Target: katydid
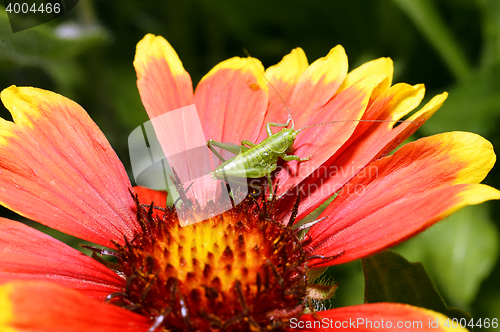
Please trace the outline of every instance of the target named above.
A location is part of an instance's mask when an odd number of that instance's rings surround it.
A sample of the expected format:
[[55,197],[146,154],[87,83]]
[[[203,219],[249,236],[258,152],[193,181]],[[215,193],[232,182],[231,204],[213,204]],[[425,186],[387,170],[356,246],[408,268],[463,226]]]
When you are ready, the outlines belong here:
[[[363,119],[353,120],[343,120],[321,123],[305,127],[295,131],[292,114],[285,101],[264,74],[265,79],[281,100],[286,108],[289,117],[286,123],[283,124],[270,122],[266,124],[266,129],[268,137],[258,144],[246,140],[242,140],[240,145],[236,145],[226,144],[209,139],[207,145],[210,149],[223,163],[220,165],[211,173],[214,179],[227,181],[227,178],[260,178],[266,176],[269,184],[270,197],[274,197],[272,183],[271,174],[277,167],[278,157],[286,161],[290,161],[295,160],[299,162],[303,162],[312,159],[312,155],[302,158],[296,155],[289,154],[293,149],[293,145],[297,136],[302,130],[321,125],[334,123],[353,122],[386,122],[399,123],[406,122],[413,123],[412,121],[370,120]],[[227,160],[226,160],[212,147],[214,146],[221,148],[237,155]],[[271,126],[285,128],[274,134],[271,130]],[[245,50],[248,57],[252,59],[249,53]],[[291,129],[287,127],[291,124]]]
[[[289,154],[293,148],[294,142],[297,136],[301,131],[315,126],[332,123],[349,122],[407,122],[414,123],[410,121],[372,120],[343,120],[316,124],[302,128],[298,130],[294,130],[294,123],[290,115],[287,122],[283,124],[269,122],[266,126],[268,137],[261,142],[256,144],[246,140],[242,140],[240,145],[233,145],[221,143],[211,139],[206,143],[210,149],[223,163],[220,165],[211,173],[214,179],[227,181],[227,178],[256,178],[267,177],[269,185],[270,197],[274,196],[271,178],[271,174],[277,167],[278,157],[286,161],[295,160],[299,162],[303,162],[311,159],[313,155],[302,158],[296,155]],[[227,160],[226,160],[212,147],[219,147],[237,155]],[[271,130],[271,126],[285,128],[274,134]],[[291,129],[287,127],[291,124]]]
[[[285,124],[271,123],[266,124],[266,128],[268,137],[259,144],[255,144],[246,140],[241,141],[242,146],[234,146],[217,142],[210,139],[207,143],[208,146],[217,157],[223,161],[212,173],[214,179],[224,180],[228,177],[251,178],[259,178],[267,176],[271,195],[273,194],[271,180],[271,173],[277,168],[278,157],[286,161],[295,160],[301,162],[309,160],[312,156],[301,158],[299,156],[287,154],[291,149],[298,133],[305,128],[295,131],[293,127],[293,123],[291,117]],[[234,153],[240,153],[230,159],[226,160],[211,146],[216,146]],[[280,127],[286,128],[274,134],[271,132],[271,126]],[[292,128],[287,128],[290,124],[292,121]]]

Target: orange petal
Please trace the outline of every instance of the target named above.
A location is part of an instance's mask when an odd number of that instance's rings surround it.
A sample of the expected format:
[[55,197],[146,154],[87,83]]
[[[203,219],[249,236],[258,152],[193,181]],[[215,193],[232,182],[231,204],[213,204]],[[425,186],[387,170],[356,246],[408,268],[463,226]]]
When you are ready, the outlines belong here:
[[[302,184],[302,188],[308,194],[301,201],[298,218],[301,218],[312,211],[337,191],[362,169],[374,160],[380,158],[394,149],[416,131],[429,118],[439,109],[448,95],[444,93],[435,97],[406,122],[394,127],[394,122],[369,123],[365,122],[359,124],[350,140],[331,158],[316,171]],[[418,105],[423,96],[423,86],[412,86],[398,84],[380,96],[372,105],[368,111],[371,115],[370,119],[376,119],[388,121],[395,121]]]
[[313,62],[303,73],[296,84],[290,103],[290,107],[296,127],[299,128],[312,124],[310,121],[312,115],[319,109],[326,105],[330,99],[334,96],[346,77],[348,68],[347,56],[342,46],[338,45],[330,51],[328,55]]
[[313,239],[308,249],[315,254],[337,258],[325,262],[319,261],[312,263],[320,266],[338,264],[354,260],[395,245],[420,232],[463,206],[476,204],[493,199],[500,199],[500,191],[477,183],[483,180],[496,161],[491,144],[476,134],[455,132],[442,134],[424,138],[404,146],[393,155],[373,162],[346,185],[328,208],[322,213],[327,219],[311,228],[308,234]]
[[163,37],[148,34],[138,43],[135,56],[134,63],[138,78],[137,85],[144,105],[148,114],[151,119],[167,112],[186,106],[193,104],[193,89],[191,79],[189,75],[183,67],[182,63],[177,54],[170,44]]
[[257,59],[234,57],[218,64],[206,75],[202,79],[198,85],[195,92],[196,105],[203,127],[206,138],[217,141],[238,144],[244,139],[251,141],[255,141],[262,127],[268,104],[268,87],[263,74],[263,67]]
[[124,279],[93,259],[59,241],[52,238],[43,233],[18,222],[7,219],[0,218],[0,283],[16,280],[34,280],[49,281],[70,288],[78,290],[88,296],[103,301],[108,294],[121,290],[124,286]]
[[[268,68],[265,73],[266,78],[270,81],[269,104],[268,109],[264,123],[266,124],[270,122],[277,123],[281,123],[286,122],[291,111],[287,108],[291,103],[291,98],[297,82],[302,74],[308,67],[308,62],[304,51],[300,48],[296,48],[287,55],[277,64]],[[260,142],[268,137],[266,130],[261,130],[261,133],[256,142]]]
[[102,133],[78,104],[57,94],[40,89],[12,86],[2,91],[1,96],[3,103],[12,114],[15,123],[0,119],[0,203],[24,216],[66,233],[106,246],[113,246],[112,241],[123,242],[124,236],[130,238],[138,228],[135,213],[135,204],[129,192],[131,186],[124,168]]
[[[136,69],[138,78],[138,86],[142,101],[150,118],[158,140],[167,159],[170,167],[178,173],[182,182],[194,183],[190,192],[192,198],[196,198],[203,205],[207,200],[206,196],[213,198],[218,184],[207,175],[204,180],[199,178],[204,174],[211,172],[210,155],[206,148],[206,141],[201,128],[200,117],[195,110],[194,115],[190,111],[195,109],[192,84],[190,76],[185,70],[177,54],[170,44],[162,37],[148,34],[138,43],[134,65]],[[189,152],[197,149],[200,160],[189,160]],[[205,152],[200,156],[200,151]]]
[[339,308],[325,311],[317,312],[317,317],[315,318],[311,315],[305,315],[297,319],[294,318],[290,320],[290,327],[287,331],[316,331],[337,330],[360,331],[413,331],[417,332],[460,331],[468,331],[462,327],[452,328],[452,320],[442,314],[426,309],[403,304],[393,303],[373,303]]
[[0,330],[7,332],[61,332],[65,331],[78,332],[147,332],[152,321],[145,317],[113,305],[94,300],[76,291],[53,284],[44,282],[13,282],[0,286]]

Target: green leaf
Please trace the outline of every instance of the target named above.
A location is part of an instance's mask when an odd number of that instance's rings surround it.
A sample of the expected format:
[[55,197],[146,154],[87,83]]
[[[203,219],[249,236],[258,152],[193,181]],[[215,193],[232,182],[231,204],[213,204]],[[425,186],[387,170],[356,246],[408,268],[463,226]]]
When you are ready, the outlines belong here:
[[413,239],[399,246],[396,250],[410,259],[421,261],[426,267],[445,297],[454,303],[461,305],[470,305],[475,298],[481,283],[491,272],[497,260],[499,252],[499,233],[489,217],[487,204],[477,205],[464,208]]
[[425,308],[441,313],[449,317],[464,317],[471,318],[468,314],[457,309],[449,309],[423,266],[421,262],[411,263],[394,251],[388,250],[369,257],[362,260],[363,270],[365,277],[365,303],[386,302],[390,302],[403,303]]
[[390,250],[388,250],[361,260],[365,277],[365,303],[386,302],[391,302],[404,303],[427,308],[440,312],[445,311],[447,307],[440,295],[437,289],[423,267],[422,262],[410,263],[405,258]]

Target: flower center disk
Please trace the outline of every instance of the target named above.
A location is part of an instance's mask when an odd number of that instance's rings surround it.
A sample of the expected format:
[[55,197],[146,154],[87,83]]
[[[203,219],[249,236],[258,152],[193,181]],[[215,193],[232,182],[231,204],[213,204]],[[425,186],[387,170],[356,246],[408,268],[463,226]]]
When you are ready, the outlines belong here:
[[[307,284],[305,256],[297,237],[292,229],[274,221],[272,215],[271,203],[248,198],[233,209],[213,218],[184,227],[180,226],[175,210],[168,208],[164,211],[148,208],[138,204],[138,218],[143,231],[131,241],[122,246],[118,246],[118,263],[127,279],[126,288],[122,296],[113,298],[112,302],[151,318],[156,331],[194,331],[198,330],[237,331],[260,331],[278,329],[286,325],[289,319],[301,311]],[[195,213],[195,209],[191,208],[187,213]]]

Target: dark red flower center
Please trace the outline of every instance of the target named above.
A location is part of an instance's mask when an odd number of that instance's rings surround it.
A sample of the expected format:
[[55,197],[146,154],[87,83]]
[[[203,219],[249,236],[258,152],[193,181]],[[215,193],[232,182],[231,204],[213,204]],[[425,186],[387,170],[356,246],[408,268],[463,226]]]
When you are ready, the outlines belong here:
[[[273,220],[272,202],[249,197],[231,210],[215,217],[186,227],[180,227],[175,209],[160,210],[138,204],[138,219],[143,230],[133,240],[118,248],[118,263],[127,281],[124,292],[109,301],[151,318],[153,331],[264,331],[278,329],[285,326],[291,317],[297,316],[302,310],[307,287],[306,259],[299,240],[293,229]],[[186,208],[184,213],[196,213],[194,208]]]

